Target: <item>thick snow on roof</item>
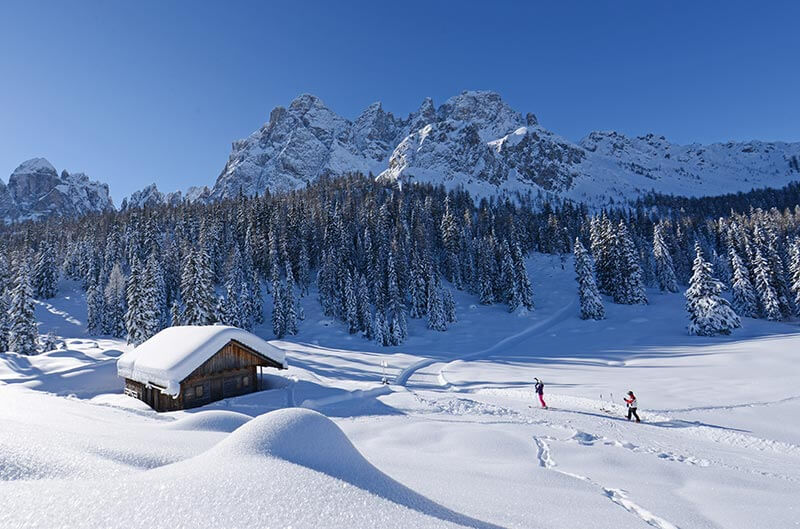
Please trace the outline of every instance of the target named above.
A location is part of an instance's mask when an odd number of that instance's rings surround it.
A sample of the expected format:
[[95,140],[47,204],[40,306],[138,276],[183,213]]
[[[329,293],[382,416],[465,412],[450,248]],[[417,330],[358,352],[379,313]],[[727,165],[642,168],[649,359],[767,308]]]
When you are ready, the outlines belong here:
[[166,328],[131,351],[121,356],[117,363],[117,371],[119,376],[140,382],[156,384],[165,388],[164,393],[177,396],[180,390],[180,382],[233,339],[272,360],[286,366],[285,356],[282,350],[253,334],[238,328],[229,326],[213,325],[211,326],[177,326]]

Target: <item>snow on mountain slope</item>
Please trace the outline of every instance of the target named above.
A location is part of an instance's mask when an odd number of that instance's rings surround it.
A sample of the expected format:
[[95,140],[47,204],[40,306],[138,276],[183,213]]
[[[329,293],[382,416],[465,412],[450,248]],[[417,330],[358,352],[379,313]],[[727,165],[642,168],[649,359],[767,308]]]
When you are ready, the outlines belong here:
[[269,123],[248,138],[233,143],[233,151],[211,194],[214,198],[233,197],[241,191],[250,194],[301,187],[320,176],[357,171],[376,174],[385,182],[425,181],[453,186],[463,185],[480,196],[505,191],[543,190],[570,198],[596,203],[635,197],[651,190],[693,196],[750,190],[755,187],[777,187],[800,178],[800,143],[752,142],[680,146],[650,134],[632,139],[615,132],[594,132],[576,144],[540,126],[534,114],[522,115],[506,104],[497,93],[485,91],[467,91],[449,99],[436,110],[430,98],[405,119],[396,118],[375,102],[352,123],[336,115],[314,96],[302,95],[286,109],[279,107],[272,112]]
[[113,210],[114,206],[109,194],[108,184],[92,181],[83,173],[68,173],[65,169],[59,176],[54,167],[44,158],[34,158],[19,165],[10,176],[7,186],[0,181],[0,217],[6,222],[43,218],[51,216],[73,217],[92,212],[101,212]]

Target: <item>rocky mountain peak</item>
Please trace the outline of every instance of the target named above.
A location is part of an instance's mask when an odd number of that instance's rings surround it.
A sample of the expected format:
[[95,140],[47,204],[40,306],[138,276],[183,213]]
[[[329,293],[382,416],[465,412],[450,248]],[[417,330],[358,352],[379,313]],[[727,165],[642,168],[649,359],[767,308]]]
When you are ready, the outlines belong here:
[[42,218],[52,216],[63,216],[72,217],[92,212],[100,212],[114,209],[107,184],[92,181],[83,173],[70,173],[65,170],[59,175],[50,162],[43,158],[33,158],[22,163],[10,175],[8,185],[0,185],[0,217],[6,222]]

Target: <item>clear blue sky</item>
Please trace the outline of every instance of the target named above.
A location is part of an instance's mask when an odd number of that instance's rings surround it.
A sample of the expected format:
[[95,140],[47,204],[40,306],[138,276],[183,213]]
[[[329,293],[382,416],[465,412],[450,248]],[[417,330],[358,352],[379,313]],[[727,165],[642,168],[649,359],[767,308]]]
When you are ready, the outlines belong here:
[[385,2],[149,1],[5,1],[0,9],[0,177],[4,180],[24,159],[44,155],[59,169],[80,170],[109,183],[115,202],[152,181],[165,191],[213,182],[227,160],[231,141],[246,136],[266,121],[270,110],[305,92],[316,94],[337,112],[351,119],[373,101],[382,100],[385,109],[404,116],[429,95],[437,105],[466,88],[497,90],[517,111],[536,113],[543,125],[575,141],[594,129],[615,129],[630,134],[659,133],[678,143],[752,139],[800,141],[800,2],[677,1],[493,2]]

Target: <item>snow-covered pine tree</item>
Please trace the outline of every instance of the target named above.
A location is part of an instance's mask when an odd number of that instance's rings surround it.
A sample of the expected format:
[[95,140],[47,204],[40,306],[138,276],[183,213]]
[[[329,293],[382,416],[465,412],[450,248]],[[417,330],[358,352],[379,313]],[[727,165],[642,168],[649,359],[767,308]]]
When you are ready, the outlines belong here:
[[391,315],[390,336],[391,345],[398,345],[406,339],[407,335],[407,325],[404,306],[404,301],[399,287],[395,261],[396,261],[396,255],[393,244],[387,260],[387,279],[388,295],[387,306],[388,314]]
[[219,297],[217,312],[219,318],[219,322],[225,325],[244,328],[244,318],[238,298],[238,294],[236,293],[232,282],[226,282],[225,289],[225,296],[220,298]]
[[369,288],[366,279],[364,275],[360,275],[357,292],[357,305],[359,324],[359,328],[367,339],[373,339],[373,321],[369,293]]
[[660,290],[674,293],[678,291],[673,262],[669,249],[664,238],[664,224],[658,223],[654,226],[653,245],[653,254],[655,259],[656,279]]
[[740,327],[740,319],[726,300],[719,295],[724,286],[712,276],[712,265],[704,259],[700,244],[695,244],[696,257],[694,261],[693,270],[685,296],[687,300],[686,306],[690,320],[688,331],[690,335],[711,336],[722,334],[730,334],[733,329]]
[[8,260],[5,255],[6,249],[1,247],[0,256],[0,293],[3,293],[13,288],[9,267]]
[[181,318],[181,314],[180,305],[177,299],[172,302],[170,309],[170,326],[178,326],[182,324]]
[[576,238],[574,246],[575,268],[576,278],[578,285],[580,305],[580,317],[583,319],[589,319],[600,320],[605,318],[605,313],[604,306],[595,282],[592,262],[591,258],[579,239]]
[[105,306],[103,292],[93,281],[89,286],[87,293],[87,332],[92,335],[102,334],[105,332],[104,323]]
[[634,243],[624,222],[620,221],[617,228],[616,239],[618,248],[615,252],[617,259],[614,271],[616,280],[613,290],[614,302],[624,304],[647,304],[647,300],[637,253]]
[[443,301],[445,316],[446,321],[448,324],[457,322],[456,305],[451,290],[447,288],[443,288]]
[[613,225],[604,213],[600,218],[594,216],[590,222],[590,230],[591,252],[595,259],[597,280],[597,285],[600,292],[607,295],[612,295],[616,287],[616,263],[618,259],[616,255],[618,243],[617,245],[616,234]]
[[181,279],[181,296],[184,306],[184,311],[182,319],[184,325],[209,325],[215,323],[216,297],[213,281],[213,270],[206,251],[201,243],[199,247],[189,252],[184,264]]
[[251,317],[255,325],[259,325],[264,322],[263,307],[263,291],[260,277],[257,271],[254,268],[251,273],[250,288],[252,299],[250,303]]
[[249,306],[249,297],[245,280],[242,257],[237,245],[235,245],[227,264],[227,269],[225,277],[225,298],[221,314],[222,322],[229,325],[250,330],[252,326],[250,316],[251,310]]
[[0,291],[0,354],[9,350],[10,315],[9,314],[9,299],[10,295],[9,291],[4,288]]
[[349,270],[347,270],[345,276],[345,287],[344,291],[345,305],[345,321],[348,326],[348,330],[350,334],[356,334],[359,330],[359,315],[357,298],[351,275]]
[[800,317],[800,237],[796,237],[790,247],[790,290],[794,297],[795,313]]
[[772,274],[768,263],[761,252],[761,248],[756,248],[753,262],[754,268],[755,285],[754,285],[760,301],[760,311],[762,316],[768,320],[777,321],[781,320],[782,318],[778,296],[771,282]]
[[8,315],[10,325],[9,332],[9,350],[26,355],[33,355],[37,353],[38,333],[34,310],[33,296],[27,264],[20,263],[17,270],[15,285],[11,295],[11,300]]
[[123,273],[119,262],[116,262],[111,269],[108,280],[104,290],[104,298],[105,314],[103,321],[105,333],[112,336],[120,338],[126,336],[125,318],[126,308],[126,279]]
[[53,351],[58,349],[62,343],[58,338],[53,330],[50,330],[47,334],[41,337],[41,345],[40,352],[44,353],[46,352]]
[[436,281],[433,287],[429,290],[427,304],[427,328],[444,332],[447,328],[447,320],[442,295],[442,290],[439,281]]
[[126,298],[127,310],[125,314],[125,324],[128,344],[139,345],[149,338],[155,315],[153,309],[153,299],[155,294],[152,287],[145,279],[145,272],[138,258],[134,256],[131,265],[131,271],[126,288]]
[[298,331],[297,318],[297,307],[298,305],[295,290],[295,284],[290,263],[286,262],[286,282],[283,300],[284,308],[283,314],[285,334],[295,335]]
[[459,235],[459,229],[456,217],[450,212],[450,196],[445,197],[445,211],[442,217],[440,228],[443,245],[444,257],[444,276],[457,288],[461,288],[461,276],[460,278],[461,266],[459,260],[459,252],[460,248]]
[[736,313],[743,317],[756,317],[758,310],[758,304],[755,292],[752,284],[749,278],[749,273],[742,260],[739,256],[733,244],[729,244],[728,253],[732,275],[732,282],[731,286],[732,296],[732,306]]
[[424,263],[418,252],[414,251],[412,254],[411,265],[411,291],[410,316],[413,318],[420,318],[426,313],[427,301],[427,282],[425,276],[425,268]]
[[512,255],[515,274],[516,290],[520,303],[528,310],[534,310],[534,300],[532,287],[519,243],[515,242],[512,247]]
[[273,333],[276,338],[283,338],[286,333],[286,329],[284,313],[286,304],[284,302],[284,287],[278,282],[277,284],[273,284],[272,293],[273,298],[272,323]]
[[374,341],[382,346],[386,346],[390,345],[390,340],[389,329],[386,320],[385,315],[382,311],[378,310],[374,313],[373,324],[373,328],[372,332]]
[[507,240],[502,243],[502,253],[500,269],[500,283],[502,298],[503,301],[508,304],[509,313],[515,311],[519,306],[521,302],[521,296],[512,258],[510,249]]
[[37,254],[31,280],[34,294],[37,297],[46,299],[54,297],[57,293],[58,289],[58,270],[54,253],[51,244],[46,240],[41,246]]
[[152,251],[146,262],[143,277],[147,289],[150,295],[148,299],[149,306],[147,307],[148,313],[151,315],[149,319],[146,333],[148,338],[159,332],[168,325],[168,310],[166,284],[163,273],[163,267],[157,253]]

